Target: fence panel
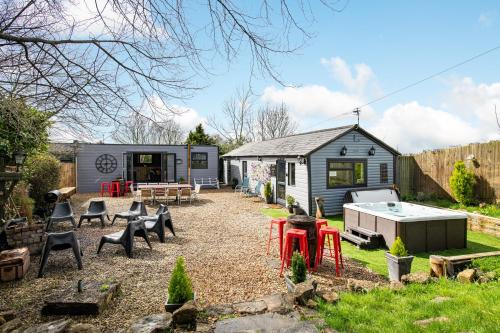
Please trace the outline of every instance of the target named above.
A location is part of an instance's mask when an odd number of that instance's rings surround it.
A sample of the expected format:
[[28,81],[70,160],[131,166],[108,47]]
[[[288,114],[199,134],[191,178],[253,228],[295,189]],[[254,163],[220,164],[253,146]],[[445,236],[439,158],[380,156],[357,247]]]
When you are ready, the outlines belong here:
[[60,179],[59,186],[60,188],[67,187],[75,187],[76,185],[76,176],[75,167],[74,163],[61,163],[60,172]]

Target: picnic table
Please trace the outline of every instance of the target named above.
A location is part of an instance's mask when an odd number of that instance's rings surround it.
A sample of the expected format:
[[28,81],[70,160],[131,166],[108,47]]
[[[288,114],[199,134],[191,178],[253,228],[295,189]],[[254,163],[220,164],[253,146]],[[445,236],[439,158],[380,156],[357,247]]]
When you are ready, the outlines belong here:
[[178,189],[187,188],[191,188],[192,190],[192,185],[188,184],[163,184],[159,183],[161,184],[138,184],[137,187],[139,190],[144,189],[167,189],[171,188]]

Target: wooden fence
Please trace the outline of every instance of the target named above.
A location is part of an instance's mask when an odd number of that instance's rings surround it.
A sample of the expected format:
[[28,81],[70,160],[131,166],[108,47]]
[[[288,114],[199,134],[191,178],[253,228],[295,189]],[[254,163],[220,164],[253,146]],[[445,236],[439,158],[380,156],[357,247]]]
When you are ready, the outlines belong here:
[[474,170],[477,177],[477,182],[475,190],[476,195],[480,200],[488,202],[500,202],[500,141],[492,141],[492,142],[480,144],[471,144],[464,146],[428,151],[413,155],[399,156],[397,163],[397,177],[396,181],[403,195],[411,194],[416,195],[419,191],[427,195],[432,194],[441,197],[451,197],[451,190],[449,186],[449,178],[453,170],[454,163],[458,160],[463,160],[467,166]]
[[60,177],[59,188],[68,187],[75,187],[76,185],[76,177],[75,164],[73,163],[63,163],[65,162],[61,163],[60,172]]

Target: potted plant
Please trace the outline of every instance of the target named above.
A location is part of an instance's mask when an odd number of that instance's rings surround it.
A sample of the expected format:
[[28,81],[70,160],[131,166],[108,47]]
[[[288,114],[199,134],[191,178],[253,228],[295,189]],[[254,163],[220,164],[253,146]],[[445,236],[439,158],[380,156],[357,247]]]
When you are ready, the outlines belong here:
[[385,255],[387,260],[388,269],[390,281],[400,281],[402,275],[410,274],[412,261],[414,257],[408,254],[404,244],[400,237],[397,237],[390,249]]
[[291,276],[289,275],[285,275],[285,283],[289,292],[294,292],[296,284],[301,283],[305,281],[307,277],[307,272],[306,263],[304,257],[297,251],[295,251],[292,256],[291,264],[292,266],[292,272]]
[[172,313],[179,308],[185,303],[190,300],[195,299],[195,295],[192,290],[192,284],[190,279],[185,270],[184,261],[184,257],[178,257],[173,271],[170,280],[168,290],[168,296],[167,300],[165,304],[165,310]]
[[185,182],[185,180],[183,176],[182,175],[179,179],[179,183],[182,184],[186,183]]
[[238,184],[239,183],[237,178],[232,178],[232,189],[235,189]]
[[295,198],[293,196],[289,195],[287,195],[286,198],[288,210],[290,214],[293,214],[294,211],[293,210],[295,202]]
[[266,201],[267,204],[271,204],[273,200],[272,193],[272,186],[270,181],[266,183],[264,187],[264,194]]

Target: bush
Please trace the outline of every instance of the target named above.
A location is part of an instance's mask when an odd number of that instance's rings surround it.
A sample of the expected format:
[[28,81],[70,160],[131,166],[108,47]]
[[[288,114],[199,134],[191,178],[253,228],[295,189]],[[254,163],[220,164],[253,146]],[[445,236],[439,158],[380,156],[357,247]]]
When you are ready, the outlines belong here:
[[293,196],[289,195],[287,195],[286,198],[287,204],[288,206],[292,206],[295,202],[295,198]]
[[60,176],[60,163],[53,155],[46,153],[40,153],[28,158],[25,165],[23,178],[31,185],[30,192],[30,197],[34,199],[37,208],[45,206],[44,196],[47,192],[58,188]]
[[[18,210],[19,217],[27,217],[28,223],[32,224],[32,218],[34,206],[34,200],[29,197],[28,190],[28,186],[25,182],[21,181],[16,185],[12,194],[12,199],[14,204]],[[10,216],[11,218],[16,217],[14,216]]]
[[189,300],[193,299],[192,283],[185,270],[183,257],[178,257],[173,271],[170,279],[169,286],[168,290],[169,294],[168,302],[171,304],[179,304],[187,302]]
[[403,242],[400,237],[397,237],[390,249],[390,253],[395,256],[399,257],[403,257],[408,256],[408,253]]
[[292,282],[296,284],[299,283],[304,282],[306,279],[306,265],[305,261],[303,257],[300,253],[296,251],[292,256]]
[[268,198],[272,196],[272,187],[271,182],[267,182],[264,187],[264,195],[267,199]]
[[474,173],[470,170],[468,170],[463,161],[459,160],[460,161],[455,162],[454,169],[451,176],[449,180],[451,189],[454,197],[456,201],[465,206],[472,204],[474,201],[474,186],[476,181]]

